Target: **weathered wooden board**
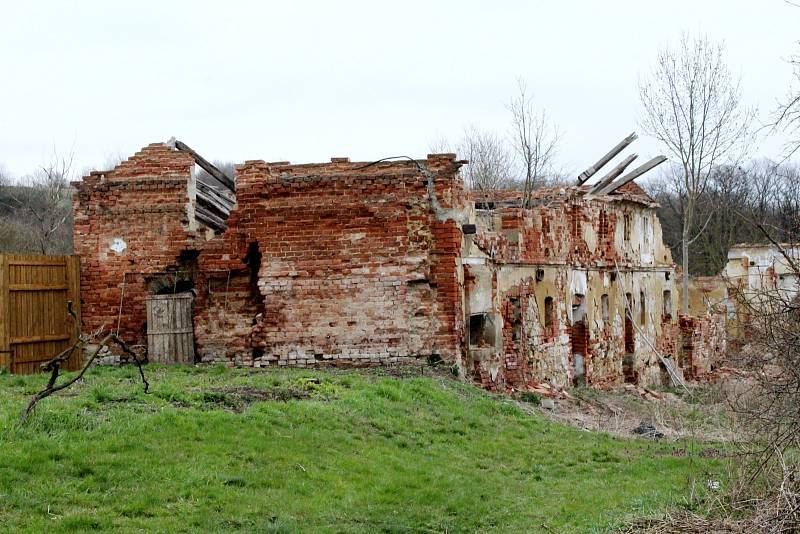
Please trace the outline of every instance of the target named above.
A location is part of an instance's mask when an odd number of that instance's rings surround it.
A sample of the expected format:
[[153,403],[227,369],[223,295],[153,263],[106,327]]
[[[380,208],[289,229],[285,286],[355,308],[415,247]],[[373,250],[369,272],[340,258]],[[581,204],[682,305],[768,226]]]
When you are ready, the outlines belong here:
[[147,320],[148,358],[151,363],[174,364],[190,364],[194,362],[194,338],[192,316],[193,296],[191,292],[165,295],[152,295],[147,298]]

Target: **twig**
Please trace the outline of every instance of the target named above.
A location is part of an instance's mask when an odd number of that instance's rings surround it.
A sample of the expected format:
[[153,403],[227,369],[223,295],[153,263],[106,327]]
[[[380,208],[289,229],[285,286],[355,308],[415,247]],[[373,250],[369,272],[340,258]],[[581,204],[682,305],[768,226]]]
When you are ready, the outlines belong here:
[[[116,344],[127,354],[131,356],[138,367],[143,384],[145,394],[149,389],[149,384],[143,372],[142,362],[137,354],[115,333],[110,333],[102,339],[77,375],[63,383],[56,385],[62,363],[68,360],[75,350],[82,347],[99,334],[99,332],[91,336],[78,336],[78,341],[41,366],[43,370],[50,371],[50,377],[45,388],[32,397],[21,415],[21,422],[25,422],[39,401],[57,392],[67,388],[82,378],[88,369],[97,357],[102,349],[108,346],[112,342]],[[72,308],[71,300],[68,304],[68,312],[76,324],[76,331],[80,329],[77,317]]]

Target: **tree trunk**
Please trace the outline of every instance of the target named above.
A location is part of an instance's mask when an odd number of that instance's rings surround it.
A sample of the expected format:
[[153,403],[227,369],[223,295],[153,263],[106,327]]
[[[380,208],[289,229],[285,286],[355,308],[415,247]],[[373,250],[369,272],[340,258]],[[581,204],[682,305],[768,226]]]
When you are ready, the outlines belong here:
[[683,279],[682,282],[683,288],[682,313],[688,315],[689,311],[689,242],[692,222],[694,203],[691,197],[688,200],[683,219],[682,238],[681,242]]
[[688,240],[688,236],[684,230],[682,238],[682,260],[683,278],[682,282],[683,286],[683,291],[682,314],[688,314],[689,310],[689,281]]

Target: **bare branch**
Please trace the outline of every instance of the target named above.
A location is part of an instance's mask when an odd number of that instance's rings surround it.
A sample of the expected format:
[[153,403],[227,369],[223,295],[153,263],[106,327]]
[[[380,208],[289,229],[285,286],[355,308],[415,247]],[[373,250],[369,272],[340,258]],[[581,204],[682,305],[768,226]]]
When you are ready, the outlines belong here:
[[524,182],[522,207],[528,207],[532,192],[541,185],[547,173],[551,171],[560,136],[556,127],[551,124],[544,110],[537,113],[534,107],[533,99],[528,93],[524,81],[518,80],[518,95],[509,102],[508,108],[512,116],[512,145],[521,162],[522,170],[522,175]]

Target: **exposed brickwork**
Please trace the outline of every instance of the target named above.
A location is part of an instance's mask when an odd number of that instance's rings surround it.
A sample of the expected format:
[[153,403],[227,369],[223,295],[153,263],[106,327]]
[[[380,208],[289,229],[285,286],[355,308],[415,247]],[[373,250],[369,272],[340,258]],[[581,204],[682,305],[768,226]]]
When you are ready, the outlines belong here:
[[[192,289],[195,295],[193,320],[197,355],[202,361],[251,366],[376,365],[438,357],[457,364],[462,372],[489,390],[521,390],[538,383],[606,385],[631,380],[651,383],[664,378],[656,352],[680,361],[688,377],[703,376],[724,347],[724,327],[712,318],[678,318],[674,263],[661,238],[654,202],[632,182],[610,196],[586,199],[586,188],[568,187],[537,190],[530,208],[515,207],[520,192],[483,193],[471,200],[458,174],[459,163],[453,155],[430,156],[418,166],[412,162],[352,163],[346,158],[333,158],[331,163],[295,165],[252,160],[236,167],[236,205],[225,222],[227,229],[216,233],[195,220],[195,163],[192,156],[163,144],[150,145],[112,171],[91,174],[78,183],[74,199],[76,251],[82,256],[82,290],[84,330],[117,329],[129,343],[146,344],[145,300],[148,294]],[[478,234],[463,236],[462,223],[475,222]],[[429,197],[429,175],[436,198]]]
[[[403,361],[435,355],[459,363],[464,330],[460,266],[462,239],[460,224],[451,216],[434,213],[428,195],[426,178],[412,162],[387,162],[367,167],[339,158],[330,164],[294,165],[249,161],[237,168],[237,204],[227,221],[228,230],[216,237],[191,220],[192,157],[163,145],[152,145],[104,176],[94,173],[79,183],[75,200],[77,248],[87,266],[83,279],[84,328],[115,327],[122,300],[121,334],[133,343],[146,343],[145,298],[166,271],[189,271],[180,259],[183,251],[193,251],[191,274],[177,277],[190,279],[196,293],[194,324],[197,349],[202,360],[244,365],[314,365],[324,362],[375,364]],[[457,176],[458,165],[452,156],[438,156],[422,162],[433,174],[437,200],[442,210],[464,211],[467,201],[463,183]],[[116,238],[125,241],[125,249],[115,253],[110,248]]]
[[[478,256],[485,255],[484,268],[500,277],[499,290],[492,308],[483,311],[495,314],[503,320],[503,356],[487,358],[487,351],[474,352],[473,358],[485,359],[485,364],[473,365],[473,373],[484,387],[521,389],[539,382],[605,384],[621,382],[627,374],[634,381],[651,382],[661,380],[657,351],[669,357],[676,357],[675,335],[678,327],[671,314],[663,315],[665,290],[674,293],[674,266],[668,250],[662,243],[653,201],[633,183],[615,196],[585,199],[585,188],[570,187],[536,191],[531,209],[523,209],[512,204],[518,192],[479,195],[478,206],[493,208],[477,212],[479,232],[475,239]],[[510,342],[508,299],[520,299],[524,319],[517,340]],[[628,322],[624,295],[632,293],[633,320]],[[625,329],[630,331],[630,364],[626,365]],[[466,292],[486,290],[467,286]],[[548,312],[552,314],[550,322],[544,319]],[[617,267],[621,272],[621,280],[617,280]]]
[[692,316],[680,315],[679,320],[682,346],[680,356],[680,364],[687,379],[699,379],[711,371],[713,367],[721,361],[725,353],[726,347],[726,332],[724,315],[716,314],[712,314],[704,316]]
[[[265,307],[253,324],[249,349],[234,356],[245,361],[255,354],[259,364],[313,365],[319,362],[336,361],[374,364],[437,354],[453,362],[459,358],[462,335],[458,265],[462,239],[460,227],[453,220],[437,221],[426,194],[426,180],[411,163],[385,163],[359,170],[363,165],[340,161],[324,165],[272,165],[254,160],[237,168],[237,207],[228,222],[231,229],[223,237],[226,245],[215,251],[209,248],[201,256],[201,271],[234,269],[246,255],[245,244],[256,243],[262,257],[256,283]],[[437,195],[443,207],[456,207],[464,202],[463,184],[454,177],[457,167],[452,159],[440,158],[425,163],[442,177],[436,180]],[[205,359],[220,359],[216,345],[228,335],[217,331],[209,336],[212,346],[199,334],[200,352]],[[209,302],[209,310],[198,317],[198,332],[204,332],[219,306]],[[244,320],[252,319],[252,310],[246,310]],[[232,332],[234,345],[239,333]]]
[[116,330],[119,323],[122,338],[134,344],[146,343],[146,315],[144,299],[148,292],[148,283],[166,270],[180,270],[179,259],[182,251],[196,249],[203,240],[204,229],[189,230],[189,180],[195,163],[190,156],[170,149],[165,144],[151,144],[109,172],[94,172],[75,184],[76,192],[73,199],[75,253],[81,256],[82,319],[84,331],[94,331],[100,328]]

